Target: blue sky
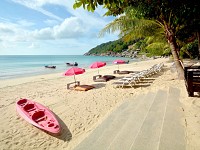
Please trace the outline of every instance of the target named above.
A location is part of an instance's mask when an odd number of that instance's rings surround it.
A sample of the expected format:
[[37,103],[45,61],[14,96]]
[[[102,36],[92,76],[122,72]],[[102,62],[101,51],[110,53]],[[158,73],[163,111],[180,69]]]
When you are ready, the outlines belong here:
[[102,43],[118,39],[117,34],[106,34],[106,36],[99,38],[98,35],[99,31],[102,29],[110,22],[115,18],[111,17],[102,17],[106,10],[100,7],[93,13],[87,11],[81,8],[74,10],[73,7],[74,0],[1,0],[0,3],[1,8],[0,11],[0,55],[81,55],[88,51],[92,48]]

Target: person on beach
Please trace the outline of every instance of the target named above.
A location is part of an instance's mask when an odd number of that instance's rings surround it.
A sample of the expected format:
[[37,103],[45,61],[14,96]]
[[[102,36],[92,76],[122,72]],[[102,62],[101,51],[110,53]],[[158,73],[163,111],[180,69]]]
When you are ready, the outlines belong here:
[[75,61],[74,66],[78,66],[78,63],[76,62]]

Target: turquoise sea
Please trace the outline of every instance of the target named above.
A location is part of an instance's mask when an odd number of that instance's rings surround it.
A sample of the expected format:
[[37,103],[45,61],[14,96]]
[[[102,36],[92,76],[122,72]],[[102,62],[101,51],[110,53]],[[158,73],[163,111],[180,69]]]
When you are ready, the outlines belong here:
[[[115,57],[92,56],[74,55],[1,55],[0,58],[0,80],[7,79],[15,78],[32,76],[36,75],[47,74],[62,72],[64,72],[70,67],[66,65],[67,62],[72,63],[77,62],[79,67],[87,69],[92,63],[98,61],[102,61],[107,63],[107,65],[113,65],[113,61],[117,59],[122,59],[126,61],[128,60],[131,61],[136,61],[138,60],[125,58]],[[57,69],[51,69],[43,67],[46,65],[55,65]]]

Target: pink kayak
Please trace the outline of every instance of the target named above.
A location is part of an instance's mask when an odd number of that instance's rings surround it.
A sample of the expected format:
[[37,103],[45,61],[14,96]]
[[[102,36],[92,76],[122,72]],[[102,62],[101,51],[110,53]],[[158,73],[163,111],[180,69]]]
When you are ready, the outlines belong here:
[[46,107],[36,102],[26,99],[20,99],[20,100],[16,102],[16,107],[17,111],[21,117],[22,117],[28,122],[39,128],[49,132],[54,133],[56,134],[60,132],[60,126],[56,118],[52,112]]

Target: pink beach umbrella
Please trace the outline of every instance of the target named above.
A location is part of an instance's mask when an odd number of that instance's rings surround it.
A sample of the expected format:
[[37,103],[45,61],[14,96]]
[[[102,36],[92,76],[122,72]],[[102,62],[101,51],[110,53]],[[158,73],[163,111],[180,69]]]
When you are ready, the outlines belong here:
[[113,61],[114,64],[118,64],[118,71],[119,69],[119,64],[124,64],[126,62],[123,60],[118,59],[118,60]]
[[64,76],[74,76],[74,79],[76,83],[76,81],[75,75],[83,74],[85,71],[86,70],[81,68],[75,67],[73,67],[69,69],[64,73]]
[[[104,62],[95,62],[91,64],[90,67],[90,68],[95,69],[95,68],[100,68],[106,65],[106,63]],[[98,75],[99,73],[99,69],[98,70]]]

